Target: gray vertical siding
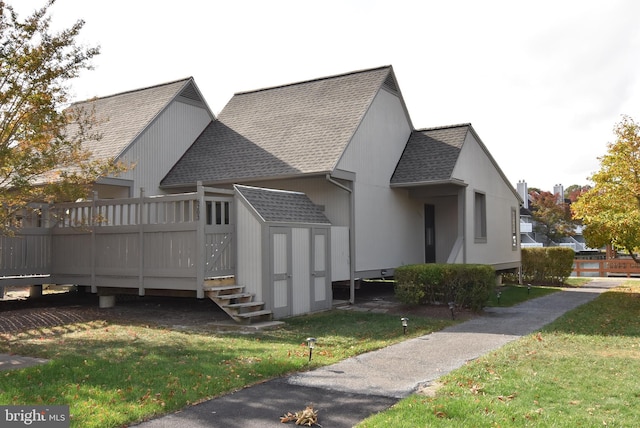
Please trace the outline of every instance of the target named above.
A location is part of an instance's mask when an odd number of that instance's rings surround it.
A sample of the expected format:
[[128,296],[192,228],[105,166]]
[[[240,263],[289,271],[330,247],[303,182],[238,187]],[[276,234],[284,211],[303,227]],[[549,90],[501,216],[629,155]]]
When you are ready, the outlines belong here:
[[356,172],[355,195],[355,230],[356,252],[355,271],[364,271],[391,268],[404,264],[419,262],[423,260],[424,246],[421,234],[415,232],[423,230],[423,218],[421,212],[421,205],[410,199],[407,190],[389,188],[389,181],[402,154],[411,132],[411,127],[400,98],[394,94],[381,89],[373,102],[338,165],[341,170]]
[[331,250],[330,254],[331,260],[331,281],[346,281],[350,279],[349,241],[349,228],[345,226],[331,226],[331,233],[330,246]]
[[244,286],[246,291],[254,294],[257,301],[263,301],[268,297],[263,294],[263,260],[262,256],[264,252],[263,247],[269,243],[263,242],[262,233],[262,226],[258,219],[256,219],[247,207],[237,198],[235,198],[235,204],[237,217],[237,248],[242,250],[237,253],[237,259],[236,280],[238,284]]
[[135,166],[117,177],[122,179],[133,180],[133,196],[138,196],[140,187],[145,189],[147,195],[156,195],[167,193],[158,187],[159,183],[188,148],[209,123],[211,119],[206,109],[178,101],[174,101],[135,141],[123,154],[121,158],[125,163]]
[[[466,262],[488,264],[497,266],[508,265],[512,267],[518,267],[520,260],[520,252],[519,245],[514,251],[512,247],[511,214],[512,209],[519,210],[519,203],[513,189],[503,179],[482,146],[470,132],[466,138],[458,163],[453,172],[454,176],[470,183],[465,192],[467,210],[466,225],[467,247]],[[474,224],[473,208],[475,191],[482,191],[486,196],[487,239],[485,243],[476,243],[473,238]]]

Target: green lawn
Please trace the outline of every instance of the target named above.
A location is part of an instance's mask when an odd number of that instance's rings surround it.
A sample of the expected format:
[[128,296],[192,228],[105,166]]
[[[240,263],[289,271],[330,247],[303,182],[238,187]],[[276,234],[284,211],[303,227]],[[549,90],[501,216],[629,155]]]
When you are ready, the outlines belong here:
[[440,379],[441,387],[433,397],[415,394],[400,402],[390,410],[374,416],[362,422],[359,428],[388,427],[568,427],[640,427],[640,383],[637,378],[640,367],[640,287],[637,282],[629,282],[622,287],[604,294],[592,302],[570,312],[542,330],[515,342],[472,362]]
[[[92,322],[0,337],[0,351],[52,359],[48,364],[20,370],[0,372],[0,404],[69,404],[73,427],[116,427],[177,410],[185,406],[271,378],[328,364],[416,336],[427,334],[452,323],[452,321],[412,318],[410,332],[405,337],[398,316],[351,311],[337,310],[330,312],[287,320],[284,328],[251,335],[177,332],[167,329],[143,326]],[[311,363],[305,339],[311,335],[318,340]]]
[[[509,307],[533,298],[541,297],[548,294],[560,291],[559,287],[527,285],[507,284],[496,288],[496,293],[491,295],[487,306],[500,307]],[[591,279],[585,278],[566,278],[564,287],[579,287],[591,281]]]
[[496,293],[491,295],[487,306],[498,307],[509,307],[524,302],[524,301],[560,291],[560,289],[552,287],[532,286],[507,285],[496,288]]
[[[384,314],[337,310],[330,312],[286,320],[284,328],[250,335],[175,331],[141,325],[118,324],[99,321],[38,330],[14,335],[0,335],[0,351],[52,359],[50,363],[21,370],[0,372],[0,404],[69,404],[74,427],[117,427],[177,410],[185,406],[281,375],[334,363],[345,358],[440,329],[453,321],[412,318],[409,334],[404,336],[398,317]],[[640,368],[640,326],[637,315],[640,308],[640,287],[631,285],[611,292],[567,315],[541,332],[513,343],[442,378],[442,387],[435,397],[413,395],[388,411],[364,421],[360,427],[478,426],[640,426],[638,406],[640,387],[634,376]],[[516,302],[554,291],[544,287],[511,287],[514,299],[500,298]],[[310,363],[305,338],[315,336],[318,342]]]

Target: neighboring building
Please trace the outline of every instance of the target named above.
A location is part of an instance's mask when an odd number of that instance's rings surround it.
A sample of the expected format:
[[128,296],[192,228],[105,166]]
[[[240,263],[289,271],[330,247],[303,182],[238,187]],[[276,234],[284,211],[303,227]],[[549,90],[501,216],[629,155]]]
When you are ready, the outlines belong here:
[[[517,191],[523,201],[523,205],[520,209],[520,222],[521,244],[521,248],[534,247],[542,247],[546,245],[548,241],[546,236],[536,231],[536,223],[534,219],[530,208],[531,196],[530,197],[527,183],[523,180],[517,182]],[[598,251],[588,247],[582,234],[582,226],[576,226],[574,235],[563,238],[557,242],[552,240],[549,246],[561,246],[571,248],[577,253],[582,252]],[[564,198],[564,187],[560,184],[554,185],[553,194],[556,195],[558,203],[570,203],[570,200]]]

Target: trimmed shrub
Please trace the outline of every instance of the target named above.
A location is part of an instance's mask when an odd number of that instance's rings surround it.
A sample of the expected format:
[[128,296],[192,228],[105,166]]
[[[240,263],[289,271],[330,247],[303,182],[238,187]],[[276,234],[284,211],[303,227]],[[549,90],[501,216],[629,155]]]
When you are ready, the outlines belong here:
[[573,264],[575,256],[575,253],[572,249],[563,247],[551,247],[547,249],[548,272],[547,277],[549,278],[552,284],[562,284],[570,276],[573,269]]
[[487,303],[491,294],[495,287],[495,272],[493,268],[487,265],[467,264],[417,264],[399,267],[395,271],[395,278],[396,282],[395,291],[396,297],[402,302],[408,304],[440,304],[452,302],[459,306],[471,308],[473,310],[481,310]]
[[543,284],[563,284],[566,279],[571,275],[575,253],[572,249],[563,247],[542,247],[538,248],[523,248],[521,252],[522,256],[522,271],[523,281],[528,283]]
[[523,281],[528,282],[540,284],[544,282],[547,274],[547,247],[535,247],[533,248],[525,248],[521,250],[522,271]]

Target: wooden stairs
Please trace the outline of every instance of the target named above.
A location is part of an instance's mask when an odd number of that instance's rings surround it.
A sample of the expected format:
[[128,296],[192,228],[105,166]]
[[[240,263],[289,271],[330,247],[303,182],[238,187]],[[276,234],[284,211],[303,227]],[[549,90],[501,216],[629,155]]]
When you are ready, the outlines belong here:
[[254,301],[254,295],[244,291],[244,286],[236,285],[234,276],[222,278],[206,279],[203,289],[206,295],[234,320],[240,324],[250,324],[258,322],[272,321],[272,311],[264,309],[265,302]]

